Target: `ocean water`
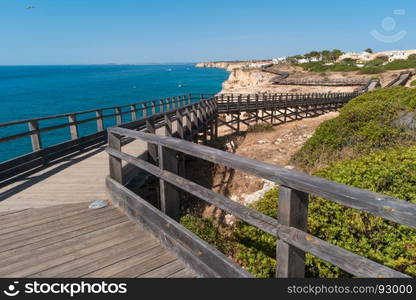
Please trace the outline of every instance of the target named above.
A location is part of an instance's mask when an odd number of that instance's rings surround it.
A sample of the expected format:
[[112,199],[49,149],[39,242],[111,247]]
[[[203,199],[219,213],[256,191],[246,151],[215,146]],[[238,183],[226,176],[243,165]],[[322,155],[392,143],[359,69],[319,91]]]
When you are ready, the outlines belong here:
[[[101,65],[99,66],[0,66],[0,123],[59,114],[114,106],[192,93],[216,93],[220,91],[222,83],[229,76],[225,70],[196,68],[192,65]],[[0,162],[31,152],[30,137],[25,137],[16,140],[0,143]],[[42,134],[42,143],[44,147],[59,143],[70,139],[69,128],[65,128],[48,132]],[[27,124],[8,127],[0,127],[0,137],[27,131]],[[95,131],[95,122],[79,125],[80,135],[84,136]],[[40,121],[40,127],[64,123],[66,119],[50,121]],[[114,125],[115,120],[110,118],[105,121],[106,127]],[[83,118],[90,118],[96,116],[92,114],[83,116]]]

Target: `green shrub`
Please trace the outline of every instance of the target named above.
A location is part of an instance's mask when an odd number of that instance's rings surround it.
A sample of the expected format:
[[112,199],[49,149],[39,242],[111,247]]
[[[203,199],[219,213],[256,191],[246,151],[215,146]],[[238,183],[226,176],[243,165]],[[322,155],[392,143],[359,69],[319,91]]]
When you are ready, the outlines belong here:
[[365,67],[361,69],[360,69],[359,73],[362,74],[366,74],[370,75],[375,74],[379,74],[385,72],[385,70],[379,67]]
[[248,271],[258,278],[272,278],[275,272],[276,262],[275,258],[276,242],[275,238],[253,227],[241,222],[239,222],[231,235],[227,236],[221,232],[211,219],[204,219],[186,214],[180,221],[183,226],[207,242],[226,255],[232,258]]
[[411,82],[410,85],[411,86],[413,87],[416,86],[416,80],[415,80]]
[[[321,198],[311,197],[309,208],[308,230],[312,235],[338,246],[413,276],[416,276],[416,230],[384,220],[356,210],[345,207]],[[314,174],[334,181],[385,194],[411,202],[416,203],[416,147],[405,147],[381,151],[358,159],[344,161],[321,170]],[[234,241],[237,252],[236,259],[257,277],[272,277],[275,271],[275,250],[276,242],[274,238],[253,227],[243,223],[238,223],[234,236]],[[306,257],[306,276],[313,277],[333,278],[340,277],[351,277],[341,269],[309,254]],[[277,190],[272,190],[261,199],[253,204],[252,208],[272,217],[276,217],[278,198]]]
[[382,66],[388,61],[388,57],[386,56],[381,56],[383,57],[379,57],[373,60],[367,62],[366,65],[367,66],[369,67]]
[[[416,110],[416,90],[399,87],[367,93],[353,100],[342,109],[339,117],[323,123],[312,137],[295,157],[297,161],[308,167],[319,166],[324,160],[328,167],[319,170],[313,174],[333,181],[384,194],[416,204],[416,146],[414,133],[392,125],[400,112]],[[412,276],[416,276],[416,230],[352,209],[318,197],[310,197],[308,220],[308,231],[313,235],[328,242]],[[257,277],[274,277],[276,262],[275,252],[276,242],[275,238],[243,222],[238,222],[228,236],[221,234],[211,221],[187,216],[182,219],[182,224],[234,259]],[[306,257],[306,276],[331,278],[352,276],[336,267],[309,254]],[[276,217],[278,205],[278,189],[267,192],[263,198],[252,204],[251,208],[272,217]],[[352,158],[337,162],[347,151]]]
[[407,58],[409,59],[396,60],[389,63],[384,66],[385,69],[388,70],[398,70],[405,69],[416,68],[416,55],[411,55]]
[[208,243],[213,246],[220,251],[224,253],[231,253],[233,249],[233,245],[232,244],[225,235],[221,234],[219,230],[215,227],[213,221],[210,219],[204,219],[192,216],[193,215],[186,215],[181,218],[180,223],[185,227],[203,239]]
[[324,62],[310,62],[312,63],[307,63],[299,65],[305,70],[312,72],[322,73],[329,72],[350,72],[359,70],[359,68],[353,63],[345,62],[335,63],[332,65],[325,65]]
[[339,117],[332,119],[321,124],[317,129],[313,137],[307,141],[303,147],[292,157],[292,163],[306,170],[313,170],[344,158],[351,158],[370,153],[374,150],[387,148],[394,145],[405,144],[407,145],[416,143],[416,139],[414,133],[409,132],[400,127],[393,126],[393,121],[398,118],[399,112],[406,111],[415,110],[416,106],[416,90],[403,87],[396,87],[394,88],[377,90],[358,97],[349,102],[345,107],[341,109]]

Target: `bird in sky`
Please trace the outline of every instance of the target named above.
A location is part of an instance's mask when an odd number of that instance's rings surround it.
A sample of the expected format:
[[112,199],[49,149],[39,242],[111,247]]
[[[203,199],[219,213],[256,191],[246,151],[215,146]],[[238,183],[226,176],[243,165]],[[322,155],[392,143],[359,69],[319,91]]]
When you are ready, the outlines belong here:
[[26,9],[29,10],[36,8],[35,6],[27,6]]

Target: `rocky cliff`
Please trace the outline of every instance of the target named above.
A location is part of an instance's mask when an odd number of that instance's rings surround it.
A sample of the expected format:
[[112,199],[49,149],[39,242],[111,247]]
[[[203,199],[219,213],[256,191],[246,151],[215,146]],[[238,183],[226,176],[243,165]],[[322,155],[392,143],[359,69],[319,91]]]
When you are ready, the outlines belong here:
[[207,62],[203,63],[200,63],[196,64],[196,67],[203,68],[215,68],[224,69],[230,72],[236,69],[241,68],[241,66],[245,65],[247,63],[229,62]]

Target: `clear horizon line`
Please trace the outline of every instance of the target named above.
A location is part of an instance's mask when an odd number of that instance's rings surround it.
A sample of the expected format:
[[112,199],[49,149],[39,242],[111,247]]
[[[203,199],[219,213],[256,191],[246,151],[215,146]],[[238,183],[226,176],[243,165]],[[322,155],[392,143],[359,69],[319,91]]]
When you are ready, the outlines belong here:
[[10,66],[87,66],[108,65],[177,65],[196,64],[200,62],[147,62],[145,63],[83,63],[63,64],[0,64],[1,67]]

